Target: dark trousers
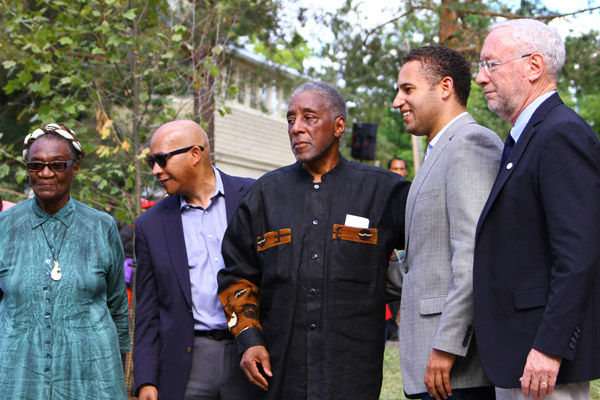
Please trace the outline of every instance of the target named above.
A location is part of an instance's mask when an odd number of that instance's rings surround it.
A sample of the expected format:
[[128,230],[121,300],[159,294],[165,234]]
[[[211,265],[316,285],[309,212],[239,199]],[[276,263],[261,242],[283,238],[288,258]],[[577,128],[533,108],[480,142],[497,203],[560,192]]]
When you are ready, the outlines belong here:
[[[452,396],[450,396],[445,400],[495,400],[495,388],[492,386],[488,387],[469,388],[459,389],[452,389]],[[425,400],[435,400],[435,398],[427,395],[421,399]]]
[[194,339],[193,361],[184,397],[184,400],[236,400],[253,398],[253,393],[257,393],[261,390],[248,381],[239,366],[240,357],[234,340],[217,340],[197,335]]

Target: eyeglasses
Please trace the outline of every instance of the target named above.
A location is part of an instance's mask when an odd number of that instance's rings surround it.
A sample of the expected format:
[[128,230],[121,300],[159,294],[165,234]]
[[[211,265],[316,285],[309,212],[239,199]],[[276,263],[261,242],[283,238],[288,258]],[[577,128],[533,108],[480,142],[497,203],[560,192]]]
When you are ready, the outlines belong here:
[[39,172],[43,171],[47,166],[51,171],[56,172],[64,171],[66,168],[74,163],[74,160],[70,160],[68,161],[55,161],[47,163],[39,162],[27,162],[27,170],[30,172]]
[[482,61],[478,63],[479,70],[484,69],[488,72],[488,73],[492,71],[493,67],[512,61],[527,57],[528,57],[534,54],[535,53],[530,53],[524,55],[511,58],[503,60],[495,61]]
[[201,151],[204,151],[204,147],[199,145],[194,145],[176,150],[166,153],[162,154],[156,154],[147,158],[147,162],[149,166],[153,169],[156,162],[161,168],[165,167],[169,158],[175,155],[185,153],[192,149],[194,147],[199,147]]

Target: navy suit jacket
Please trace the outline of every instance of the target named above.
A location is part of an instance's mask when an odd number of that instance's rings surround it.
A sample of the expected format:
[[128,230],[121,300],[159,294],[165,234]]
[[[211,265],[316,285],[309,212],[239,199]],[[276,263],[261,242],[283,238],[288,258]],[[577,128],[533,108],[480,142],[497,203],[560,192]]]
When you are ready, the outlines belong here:
[[[156,386],[161,400],[175,399],[179,400],[183,397],[191,367],[194,337],[194,319],[192,313],[191,289],[188,263],[180,210],[180,196],[176,195],[164,198],[135,221],[135,248],[138,262],[136,280],[136,309],[134,359],[134,376],[137,394],[141,386],[150,384]],[[253,179],[229,176],[219,171],[223,180],[227,219],[230,220],[241,200],[254,181]]]
[[500,170],[478,223],[474,262],[474,307],[476,340],[483,367],[490,380],[498,387],[518,387],[530,348],[563,358],[558,377],[557,384],[587,381],[600,377],[600,233],[600,143],[589,125],[572,110],[564,105],[557,93],[539,105],[507,160]]

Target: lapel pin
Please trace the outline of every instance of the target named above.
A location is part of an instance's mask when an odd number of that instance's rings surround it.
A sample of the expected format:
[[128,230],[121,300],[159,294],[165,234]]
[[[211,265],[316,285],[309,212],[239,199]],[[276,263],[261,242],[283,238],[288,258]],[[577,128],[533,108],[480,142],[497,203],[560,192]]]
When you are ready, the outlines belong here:
[[511,163],[513,162],[509,163],[506,165],[506,169],[509,170],[513,167],[513,163]]

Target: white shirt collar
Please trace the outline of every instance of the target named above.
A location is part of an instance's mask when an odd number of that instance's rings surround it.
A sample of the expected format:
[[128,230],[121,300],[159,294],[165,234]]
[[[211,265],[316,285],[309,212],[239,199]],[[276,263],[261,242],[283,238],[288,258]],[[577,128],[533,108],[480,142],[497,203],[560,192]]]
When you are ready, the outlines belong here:
[[520,114],[515,122],[514,126],[511,129],[510,133],[516,143],[520,137],[523,131],[531,118],[533,114],[542,103],[556,92],[554,90],[544,94],[537,98],[528,105]]
[[458,119],[462,117],[464,115],[468,114],[466,111],[458,115],[446,124],[435,136],[428,144],[427,146],[427,150],[425,154],[424,159],[426,159],[435,145],[448,128],[450,126]]

